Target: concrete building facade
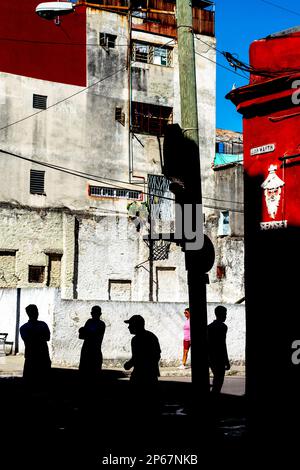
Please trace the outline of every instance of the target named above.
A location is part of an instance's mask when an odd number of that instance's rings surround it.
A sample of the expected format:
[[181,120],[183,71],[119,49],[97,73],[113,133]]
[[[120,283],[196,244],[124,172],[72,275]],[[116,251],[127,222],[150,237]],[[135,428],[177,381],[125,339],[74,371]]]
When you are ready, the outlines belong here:
[[[149,300],[148,248],[128,215],[128,205],[134,201],[138,206],[147,200],[149,175],[161,175],[161,152],[164,124],[180,121],[180,100],[174,1],[159,2],[158,9],[170,10],[170,15],[156,14],[138,9],[129,15],[122,1],[96,2],[95,7],[80,6],[69,16],[61,17],[59,25],[35,15],[36,0],[25,0],[18,13],[10,2],[5,2],[4,15],[15,14],[23,24],[21,30],[8,31],[7,47],[11,54],[0,57],[1,123],[1,161],[0,208],[1,212],[0,261],[0,283],[1,288],[60,286],[63,299]],[[214,13],[208,1],[194,1],[195,41],[199,115],[204,117],[199,130],[204,181],[209,175],[215,140],[215,67]],[[170,245],[170,258],[153,263],[153,300],[187,301],[186,277],[183,254],[177,246]],[[16,66],[14,54],[21,57]]]
[[210,198],[203,203],[209,205],[206,212],[205,227],[206,232],[213,241],[215,250],[215,263],[210,273],[210,288],[208,288],[208,301],[214,301],[234,303],[241,303],[244,299],[244,183],[243,150],[243,133],[220,129],[216,130],[216,151],[210,179],[209,192]]
[[[1,46],[0,65],[0,293],[3,299],[9,299],[10,310],[15,311],[14,292],[22,292],[22,298],[41,306],[47,312],[45,318],[53,326],[53,353],[59,363],[63,344],[71,342],[79,320],[75,322],[68,334],[63,319],[65,304],[56,319],[57,300],[53,303],[52,292],[68,303],[68,311],[78,307],[85,312],[77,319],[83,320],[91,303],[111,302],[111,310],[118,304],[118,319],[122,321],[122,301],[129,312],[137,306],[157,316],[153,320],[154,328],[165,322],[159,311],[173,312],[182,309],[188,301],[187,280],[183,252],[174,244],[165,247],[166,256],[149,263],[149,248],[142,238],[148,231],[147,219],[143,212],[150,196],[160,208],[162,214],[160,222],[170,226],[174,223],[172,195],[162,174],[163,127],[168,123],[180,123],[180,95],[176,33],[175,4],[174,0],[148,0],[148,8],[136,8],[129,16],[126,0],[97,0],[93,6],[75,6],[75,12],[56,21],[43,19],[34,14],[38,0],[24,0],[21,6],[5,0],[1,25],[5,40]],[[207,288],[209,302],[235,303],[243,297],[243,256],[241,196],[242,165],[235,162],[225,166],[216,164],[215,97],[216,92],[215,61],[214,12],[210,1],[194,0],[193,4],[201,166],[205,228],[215,245],[216,259]],[[9,328],[9,339],[13,341],[18,322],[1,314],[0,329]],[[171,352],[165,355],[166,362],[173,362],[178,355],[171,340]],[[230,215],[230,231],[223,234],[221,226],[226,216],[225,211]],[[240,312],[237,334],[240,339],[244,315]],[[240,347],[231,355],[238,360],[243,359]],[[115,359],[120,356],[120,350],[108,353]],[[49,297],[48,308],[44,306],[45,291]],[[63,322],[62,338],[59,333],[59,321]],[[13,16],[18,19],[13,26],[9,19]],[[74,355],[70,354],[69,363],[75,364]],[[137,226],[136,214],[144,226]],[[227,135],[227,140],[234,140],[238,136]],[[26,318],[21,307],[21,323]]]

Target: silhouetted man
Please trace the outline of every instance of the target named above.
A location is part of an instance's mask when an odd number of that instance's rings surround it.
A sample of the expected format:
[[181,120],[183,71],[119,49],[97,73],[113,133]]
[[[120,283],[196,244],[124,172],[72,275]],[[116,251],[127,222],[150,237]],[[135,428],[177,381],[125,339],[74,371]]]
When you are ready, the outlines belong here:
[[124,368],[127,370],[133,368],[130,379],[133,382],[140,384],[149,384],[157,382],[159,375],[159,363],[161,351],[158,339],[152,332],[145,330],[145,322],[143,317],[139,315],[133,315],[130,319],[125,321],[128,325],[129,330],[131,334],[135,335],[132,339],[131,343],[132,355],[131,359],[124,364]]
[[215,313],[216,319],[208,325],[208,343],[209,365],[212,371],[213,375],[212,393],[219,394],[221,390],[224,381],[225,371],[230,369],[230,365],[228,357],[226,342],[227,328],[224,322],[225,322],[227,315],[227,309],[223,306],[217,306],[215,309]]
[[29,382],[41,382],[48,378],[50,373],[51,364],[47,342],[50,340],[50,332],[47,324],[43,321],[39,321],[38,318],[39,313],[36,305],[30,304],[25,309],[29,319],[27,323],[23,324],[20,328],[20,333],[25,345],[25,359],[23,373],[24,379]]
[[91,310],[91,318],[87,320],[84,326],[79,329],[79,338],[84,340],[84,342],[81,351],[79,370],[82,375],[87,378],[94,378],[101,372],[103,359],[101,348],[106,326],[105,324],[100,318],[102,311],[100,306],[93,306]]
[[143,317],[139,315],[134,315],[129,319],[124,322],[128,324],[129,332],[134,335],[131,342],[132,358],[123,365],[126,370],[133,368],[130,379],[132,387],[132,400],[131,413],[136,413],[137,419],[142,419],[146,414],[153,419],[159,410],[158,394],[157,387],[159,374],[159,363],[161,351],[158,339],[152,332],[145,330],[145,322]]

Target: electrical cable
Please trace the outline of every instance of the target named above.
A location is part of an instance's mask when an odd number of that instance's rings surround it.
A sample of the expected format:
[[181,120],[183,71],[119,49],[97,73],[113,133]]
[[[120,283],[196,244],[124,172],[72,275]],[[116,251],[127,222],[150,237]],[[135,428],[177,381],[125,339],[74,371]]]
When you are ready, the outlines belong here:
[[[116,182],[128,185],[129,184],[136,186],[136,184],[131,183],[106,177],[101,177],[75,170],[62,167],[37,160],[27,158],[4,150],[0,150],[3,153],[47,167],[56,170],[87,179],[91,179],[104,184],[108,181],[111,182]],[[58,105],[59,104],[80,94],[122,71],[125,71],[127,67],[124,67],[86,87],[83,89],[49,106],[45,109],[40,110],[16,121],[0,128],[0,131],[24,121]],[[196,52],[200,56],[244,78],[247,78],[216,62]],[[156,196],[163,199],[174,200],[174,198],[169,198],[151,193],[142,191],[140,192],[145,195]],[[240,202],[220,200],[203,196],[203,199],[207,199],[236,204],[244,204]],[[162,48],[173,42],[177,42],[173,39],[162,45],[156,47]],[[124,189],[111,183],[115,188]],[[213,47],[203,41],[202,42],[204,43],[213,48]],[[204,206],[208,208],[213,206]],[[80,44],[72,44],[76,46]],[[0,39],[8,39],[6,38],[0,38]]]
[[268,4],[284,11],[286,11],[290,13],[294,14],[298,16],[300,16],[300,13],[295,11],[282,6],[274,3],[268,0],[259,0],[262,2],[266,4]]
[[102,82],[127,69],[127,67],[123,67],[123,68],[118,70],[111,74],[80,90],[65,98],[48,106],[46,109],[42,109],[36,112],[26,116],[18,120],[8,124],[0,128],[0,131],[4,130],[10,127],[26,120],[39,114],[49,110],[50,109],[76,96],[84,92]]
[[[92,47],[90,46],[97,47],[102,47],[104,46],[100,44],[84,43],[74,43],[62,42],[42,41],[26,39],[21,39],[5,37],[0,37],[0,41],[7,41],[25,43],[35,44],[42,45],[53,45],[58,46],[56,45],[71,46],[83,46]],[[162,45],[157,45],[157,48],[162,48],[169,44],[173,42],[176,42],[176,39],[173,39]],[[115,43],[114,48],[119,47],[129,47],[129,45],[127,44],[116,44]],[[133,39],[133,41],[138,41],[137,39]]]
[[[19,155],[5,150],[0,148],[0,153],[24,160],[33,163],[52,169],[58,171],[85,179],[92,179],[98,182],[103,184],[107,184],[105,180],[109,180],[107,178],[100,176],[95,176],[95,175],[91,178],[91,175],[78,170],[74,170],[44,162]],[[173,201],[176,199],[173,197],[162,196],[161,194],[157,194],[144,191],[138,191],[144,195],[154,197],[158,197],[161,199]],[[213,200],[217,202],[226,202],[234,204],[244,204],[241,202],[224,200],[220,199],[216,199],[208,197],[204,197],[202,198]],[[114,184],[110,183],[113,188],[120,189],[128,189]],[[209,205],[203,204],[204,207],[215,207]],[[240,210],[236,209],[229,209],[233,211],[240,212]],[[127,185],[129,184],[133,185],[132,183],[122,182]]]
[[230,72],[235,74],[247,80],[248,80],[248,77],[245,75],[243,75],[215,61],[197,52],[195,52],[195,54],[200,56],[207,60],[208,60],[213,63],[214,63],[219,66]]
[[[211,45],[199,38],[194,34],[195,38],[212,49],[223,55],[231,66],[235,69],[239,69],[248,73],[268,77],[277,76],[288,73],[295,73],[300,72],[300,69],[287,69],[275,71],[271,71],[260,69],[256,69],[246,62],[240,60],[233,54],[227,51],[222,51],[212,45]],[[220,63],[216,65],[221,65]]]

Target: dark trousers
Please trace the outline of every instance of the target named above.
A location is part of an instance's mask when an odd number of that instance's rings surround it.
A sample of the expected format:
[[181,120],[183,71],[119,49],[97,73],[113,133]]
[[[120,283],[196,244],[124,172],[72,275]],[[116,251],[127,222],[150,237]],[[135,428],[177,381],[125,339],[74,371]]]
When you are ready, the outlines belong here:
[[212,389],[211,392],[215,394],[219,394],[221,391],[223,385],[225,373],[225,365],[211,364],[210,367],[212,371],[213,375]]

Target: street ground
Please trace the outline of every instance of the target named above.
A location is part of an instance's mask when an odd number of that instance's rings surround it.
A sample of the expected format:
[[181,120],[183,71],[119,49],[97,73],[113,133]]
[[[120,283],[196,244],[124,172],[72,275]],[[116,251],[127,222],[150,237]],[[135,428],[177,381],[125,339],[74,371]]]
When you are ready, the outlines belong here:
[[[23,368],[24,362],[24,357],[21,353],[17,355],[9,355],[5,357],[0,357],[0,377],[11,376],[22,377]],[[186,369],[182,370],[177,367],[160,367],[161,378],[167,377],[171,377],[176,380],[182,378],[191,378],[191,369],[189,363]],[[235,377],[240,377],[240,383],[242,383],[244,379],[245,375],[245,367],[240,365],[232,365],[231,370],[226,373],[226,378]],[[105,362],[102,369],[107,370],[114,370],[122,372],[127,376],[129,376],[131,372],[127,372],[122,368],[118,367],[110,367],[105,365]],[[57,368],[61,368],[60,365],[53,364],[53,367]],[[71,367],[65,367],[68,369],[76,370],[76,368]],[[226,380],[226,383],[230,383],[230,380]]]
[[[207,461],[213,454],[215,461],[227,451],[236,453],[244,450],[246,443],[246,412],[244,390],[244,378],[240,376],[226,376],[222,395],[219,400],[212,401],[203,408],[200,399],[192,400],[192,387],[189,369],[173,371],[173,376],[162,374],[155,394],[147,390],[135,395],[126,373],[120,369],[104,369],[101,380],[96,383],[81,383],[77,370],[52,367],[51,382],[44,388],[41,383],[30,389],[26,387],[21,376],[23,356],[9,356],[0,359],[0,396],[2,407],[2,424],[1,443],[3,460],[8,456],[8,461],[13,467],[19,464],[42,469],[48,464],[52,468],[68,467],[80,465],[84,469],[97,468],[101,465],[120,465],[126,468],[141,467],[147,464],[171,464],[176,455],[176,464],[201,464],[199,468],[211,468]],[[10,453],[6,450],[12,442],[17,452]],[[136,461],[121,460],[121,457],[130,457]],[[167,456],[170,462],[164,461]]]

